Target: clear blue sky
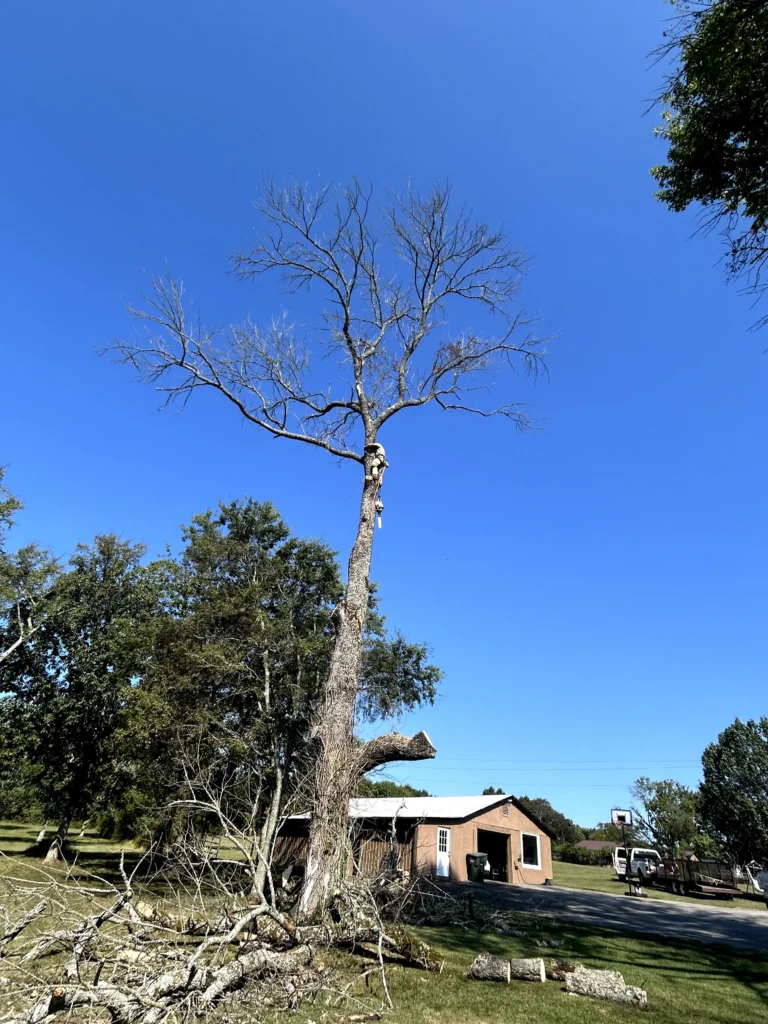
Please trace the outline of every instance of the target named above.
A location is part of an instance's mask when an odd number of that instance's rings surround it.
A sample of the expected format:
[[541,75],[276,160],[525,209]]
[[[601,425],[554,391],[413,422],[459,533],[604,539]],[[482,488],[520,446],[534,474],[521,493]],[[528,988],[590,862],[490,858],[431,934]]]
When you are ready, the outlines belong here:
[[[266,317],[290,302],[269,285],[240,285],[227,276],[226,254],[249,240],[261,174],[321,181],[359,176],[393,187],[451,176],[459,195],[536,257],[521,300],[559,334],[550,351],[550,383],[518,383],[511,397],[526,399],[545,429],[520,437],[506,424],[417,414],[388,433],[387,523],[377,537],[374,571],[389,619],[415,639],[428,639],[446,675],[439,703],[404,724],[427,729],[440,752],[435,764],[399,768],[394,774],[439,794],[477,792],[491,783],[517,794],[541,795],[584,824],[605,819],[639,773],[696,782],[700,752],[732,719],[766,713],[766,434],[768,335],[747,333],[757,313],[722,281],[715,238],[689,239],[694,223],[655,204],[648,167],[664,158],[645,110],[660,77],[648,58],[670,10],[660,2],[515,2],[295,0],[289,3],[5,0],[0,31],[3,103],[2,218],[2,342],[0,462],[9,464],[8,483],[28,504],[16,539],[36,538],[63,553],[102,530],[146,541],[153,553],[178,540],[178,525],[217,500],[247,495],[274,500],[294,529],[348,550],[356,515],[359,475],[316,452],[262,438],[214,399],[192,402],[183,415],[157,412],[158,398],[96,352],[128,329],[123,307],[144,287],[143,273],[171,265],[212,322]],[[453,453],[448,467],[432,464],[438,442]]]

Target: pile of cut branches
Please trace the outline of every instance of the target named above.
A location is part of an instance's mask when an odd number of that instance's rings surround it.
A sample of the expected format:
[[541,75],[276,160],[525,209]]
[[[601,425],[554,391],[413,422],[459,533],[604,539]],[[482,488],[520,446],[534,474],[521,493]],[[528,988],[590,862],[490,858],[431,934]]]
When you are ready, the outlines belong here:
[[3,923],[0,935],[0,982],[5,1010],[4,1024],[40,1024],[61,1014],[74,1021],[108,1020],[115,1024],[153,1024],[204,1019],[214,1007],[238,992],[238,1006],[293,1008],[324,990],[332,992],[329,969],[318,962],[317,949],[331,947],[365,952],[372,961],[371,971],[380,975],[385,1004],[390,1005],[385,968],[392,961],[429,971],[441,971],[443,960],[399,921],[384,922],[376,886],[349,885],[338,892],[325,922],[302,927],[265,897],[213,887],[219,898],[205,900],[205,879],[199,878],[196,899],[180,900],[172,907],[157,898],[153,880],[130,878],[121,864],[122,885],[71,870],[55,872],[37,868],[28,879],[5,874],[0,880]]

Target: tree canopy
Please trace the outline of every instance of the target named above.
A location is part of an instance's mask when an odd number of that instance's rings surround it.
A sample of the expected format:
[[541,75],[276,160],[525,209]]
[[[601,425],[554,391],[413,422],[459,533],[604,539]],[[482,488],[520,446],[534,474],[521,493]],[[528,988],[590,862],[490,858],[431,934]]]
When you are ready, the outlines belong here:
[[372,780],[366,777],[360,780],[355,795],[359,797],[382,798],[405,797],[430,797],[428,790],[414,788],[407,784],[398,783],[391,780]]
[[0,665],[32,636],[55,609],[56,595],[53,585],[60,571],[58,562],[49,551],[34,544],[27,544],[13,551],[8,545],[8,534],[15,521],[15,516],[23,507],[22,503],[4,484],[5,467],[0,466]]
[[730,855],[741,862],[768,857],[768,718],[762,717],[758,721],[750,720],[745,723],[737,720],[720,734],[717,741],[706,748],[702,757],[703,779],[700,790],[700,814],[705,827]]
[[729,276],[746,278],[749,287],[760,293],[764,290],[763,272],[768,258],[768,2],[764,0],[709,0],[702,2],[671,0],[677,12],[661,54],[677,59],[661,95],[662,123],[656,133],[668,143],[667,162],[651,169],[660,187],[655,195],[673,211],[681,211],[694,202],[703,205],[706,226],[720,226],[727,242],[727,265]]
[[[250,814],[269,847],[279,813],[295,801],[306,803],[317,747],[312,731],[332,652],[335,632],[334,611],[344,592],[335,552],[322,542],[294,537],[272,504],[245,498],[195,515],[183,529],[180,554],[145,563],[145,548],[106,534],[78,547],[56,582],[56,614],[46,614],[0,664],[0,811],[9,815],[34,805],[46,818],[59,821],[58,847],[64,843],[70,820],[98,812],[105,834],[171,839],[186,820],[181,803],[205,788],[216,791],[232,818]],[[360,722],[394,718],[433,699],[441,673],[430,661],[428,648],[389,631],[373,590],[366,619],[357,715]],[[406,795],[393,783],[367,781],[373,795]],[[0,512],[8,523],[20,504],[4,492]]]
[[584,831],[570,819],[554,808],[549,801],[543,798],[531,798],[527,796],[522,796],[518,798],[520,804],[548,829],[554,844],[571,843],[577,843],[584,838]]
[[698,825],[698,793],[674,780],[653,781],[644,776],[636,781],[632,788],[632,796],[636,802],[632,809],[635,823],[634,833],[636,842],[644,842],[671,855],[691,850],[701,853],[706,844]]
[[37,630],[0,665],[0,689],[6,696],[2,703],[6,751],[14,757],[15,773],[36,796],[46,817],[56,817],[60,821],[59,838],[62,842],[72,818],[93,808],[109,788],[107,777],[112,770],[116,753],[113,742],[134,682],[141,674],[151,649],[146,637],[153,628],[161,594],[151,572],[140,564],[145,548],[110,535],[98,535],[91,546],[79,545],[70,560],[68,570],[58,578],[56,613],[44,619]]

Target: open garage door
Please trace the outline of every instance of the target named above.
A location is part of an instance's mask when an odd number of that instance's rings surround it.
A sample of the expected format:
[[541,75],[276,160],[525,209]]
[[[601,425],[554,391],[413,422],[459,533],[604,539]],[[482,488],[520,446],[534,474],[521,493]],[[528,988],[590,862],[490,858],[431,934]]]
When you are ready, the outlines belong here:
[[491,879],[505,882],[509,880],[509,834],[478,829],[478,838],[477,847],[478,851],[487,854],[490,871],[486,873],[486,877]]

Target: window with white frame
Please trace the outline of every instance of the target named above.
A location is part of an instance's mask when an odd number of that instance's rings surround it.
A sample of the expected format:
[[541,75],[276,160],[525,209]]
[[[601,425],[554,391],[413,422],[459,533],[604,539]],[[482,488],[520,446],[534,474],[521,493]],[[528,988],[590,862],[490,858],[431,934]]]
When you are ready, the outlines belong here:
[[521,833],[521,856],[523,868],[541,869],[540,842],[540,838],[538,834]]
[[438,828],[438,852],[443,853],[448,853],[448,843],[449,831],[445,828]]

